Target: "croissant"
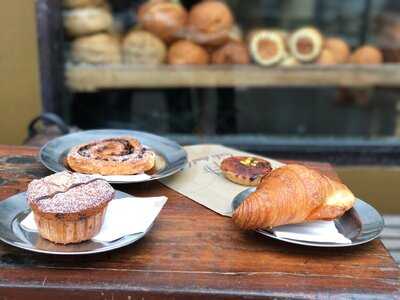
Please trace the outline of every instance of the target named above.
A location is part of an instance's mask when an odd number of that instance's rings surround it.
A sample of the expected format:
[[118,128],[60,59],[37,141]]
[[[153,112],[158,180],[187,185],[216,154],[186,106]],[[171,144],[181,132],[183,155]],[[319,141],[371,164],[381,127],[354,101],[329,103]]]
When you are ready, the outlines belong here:
[[251,193],[234,212],[233,217],[233,222],[243,229],[249,229],[270,228],[282,225],[302,223],[310,221],[323,220],[332,220],[338,218],[353,206],[355,198],[352,192],[343,184],[331,179],[315,170],[296,164],[290,164],[274,170],[262,179],[255,192]]

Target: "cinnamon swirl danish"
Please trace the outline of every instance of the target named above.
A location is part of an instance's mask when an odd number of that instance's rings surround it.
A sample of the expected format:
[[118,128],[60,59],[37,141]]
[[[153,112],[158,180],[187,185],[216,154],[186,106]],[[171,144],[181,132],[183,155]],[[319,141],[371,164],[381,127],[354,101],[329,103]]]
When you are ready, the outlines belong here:
[[155,153],[147,149],[136,139],[129,137],[117,137],[102,140],[94,141],[76,146],[71,149],[67,156],[67,163],[70,168],[77,172],[90,174],[113,175],[129,175],[141,173],[149,170],[153,168],[155,164]]

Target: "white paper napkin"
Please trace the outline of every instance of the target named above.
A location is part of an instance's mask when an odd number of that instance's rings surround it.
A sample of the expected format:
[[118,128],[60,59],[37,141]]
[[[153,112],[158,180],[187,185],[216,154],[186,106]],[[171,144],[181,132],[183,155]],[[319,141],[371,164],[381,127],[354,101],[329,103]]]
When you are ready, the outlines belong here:
[[275,236],[282,238],[286,238],[296,240],[314,242],[318,242],[322,243],[325,242],[343,244],[351,244],[351,240],[350,240],[340,233],[336,227],[334,221],[316,221],[314,222],[306,223],[302,224],[286,225],[276,227],[271,230]]
[[139,173],[141,174],[129,175],[110,175],[104,176],[106,175],[101,175],[95,174],[100,178],[110,182],[141,182],[147,180],[151,178],[151,176],[145,173]]
[[[118,239],[124,236],[144,232],[149,228],[158,215],[167,200],[167,197],[162,196],[160,197],[153,197],[145,198],[133,197],[117,199],[110,202],[108,206],[104,222],[100,232],[91,240],[102,242],[110,242]],[[23,228],[30,231],[37,231],[32,212],[21,222]]]

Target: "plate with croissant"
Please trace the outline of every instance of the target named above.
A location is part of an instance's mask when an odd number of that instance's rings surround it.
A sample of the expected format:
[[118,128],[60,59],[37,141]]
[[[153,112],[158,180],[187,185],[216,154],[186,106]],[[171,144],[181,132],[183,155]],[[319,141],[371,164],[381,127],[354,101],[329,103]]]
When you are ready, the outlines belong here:
[[144,132],[129,130],[109,130],[91,130],[78,132],[62,136],[52,140],[42,147],[39,153],[39,160],[49,169],[55,172],[67,170],[80,173],[97,175],[111,183],[124,183],[143,182],[163,178],[172,175],[185,167],[187,163],[187,153],[179,144],[160,136]]
[[348,187],[342,183],[332,179],[316,170],[297,164],[288,164],[273,170],[267,175],[262,178],[258,186],[246,189],[235,197],[232,203],[233,211],[232,220],[240,228],[246,230],[254,230],[265,236],[291,243],[310,246],[325,247],[342,247],[358,245],[368,242],[378,237],[382,231],[384,226],[383,218],[376,209],[367,203],[355,197]]

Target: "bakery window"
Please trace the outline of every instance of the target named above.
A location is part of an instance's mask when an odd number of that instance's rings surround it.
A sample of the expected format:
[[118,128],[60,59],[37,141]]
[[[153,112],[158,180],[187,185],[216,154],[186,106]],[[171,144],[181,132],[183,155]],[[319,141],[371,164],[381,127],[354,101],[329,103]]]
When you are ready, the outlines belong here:
[[197,1],[153,0],[148,1],[102,0],[65,0],[61,1],[37,0],[43,102],[44,110],[58,113],[70,123],[84,129],[95,128],[130,128],[154,132],[171,137],[183,144],[202,143],[221,143],[254,152],[291,158],[329,159],[335,163],[394,164],[400,162],[400,96],[398,90],[400,83],[399,53],[400,37],[400,4],[393,0],[354,0],[344,1],[308,0]]

